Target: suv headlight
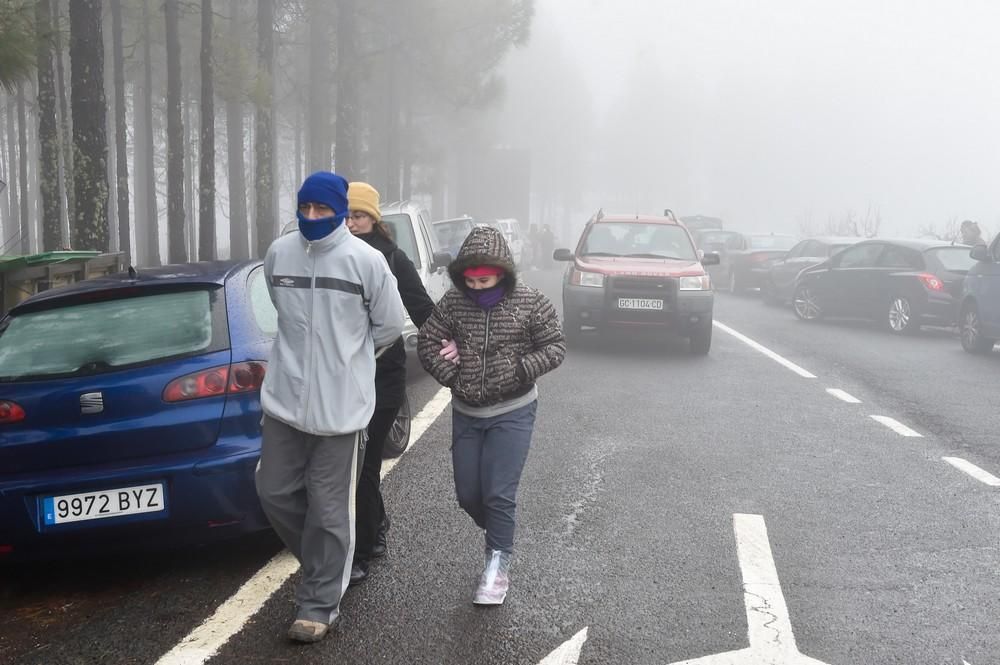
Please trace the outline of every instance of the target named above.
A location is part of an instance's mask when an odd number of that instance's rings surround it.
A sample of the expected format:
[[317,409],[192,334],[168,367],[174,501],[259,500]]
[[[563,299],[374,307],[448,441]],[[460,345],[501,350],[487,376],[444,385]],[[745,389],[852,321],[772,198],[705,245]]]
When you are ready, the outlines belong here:
[[571,275],[570,282],[572,285],[601,288],[604,286],[605,277],[603,274],[583,271],[573,268]]
[[703,275],[701,276],[686,276],[680,278],[679,289],[681,291],[696,291],[711,290],[711,281],[709,275]]

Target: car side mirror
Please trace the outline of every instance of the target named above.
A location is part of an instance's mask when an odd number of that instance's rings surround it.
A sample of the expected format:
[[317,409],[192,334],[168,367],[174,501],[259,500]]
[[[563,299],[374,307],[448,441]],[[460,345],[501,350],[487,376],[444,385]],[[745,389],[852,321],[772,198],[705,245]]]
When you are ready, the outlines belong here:
[[977,261],[990,261],[990,258],[988,248],[984,245],[975,245],[970,251],[970,257]]
[[450,253],[446,252],[434,252],[432,259],[432,270],[436,271],[437,270],[448,267],[452,260]]
[[720,265],[721,261],[720,255],[716,252],[706,252],[700,261],[703,266]]
[[573,253],[569,249],[563,248],[558,248],[553,253],[553,259],[557,261],[573,261],[575,257]]

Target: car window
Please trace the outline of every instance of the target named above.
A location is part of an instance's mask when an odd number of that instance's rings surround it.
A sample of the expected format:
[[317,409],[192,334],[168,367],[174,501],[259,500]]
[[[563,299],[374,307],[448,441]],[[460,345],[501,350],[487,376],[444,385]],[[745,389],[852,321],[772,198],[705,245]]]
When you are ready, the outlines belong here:
[[433,230],[438,240],[442,246],[448,249],[456,249],[461,246],[473,227],[473,222],[467,219],[433,222]]
[[408,214],[402,213],[383,216],[382,221],[389,227],[394,241],[397,245],[411,260],[416,268],[419,270],[421,266],[421,262],[412,225]]
[[796,258],[802,256],[809,256],[808,251],[813,241],[802,241],[792,248],[788,253],[785,258],[788,259]]
[[874,267],[883,246],[877,243],[853,247],[847,250],[842,254],[838,264],[839,268],[853,268]]
[[750,237],[750,249],[764,249],[787,250],[794,246],[797,242],[795,237],[775,235],[754,235]]
[[687,260],[697,260],[697,254],[684,227],[676,225],[633,223],[601,223],[592,226],[583,243],[581,254],[598,254],[655,258],[673,258]]
[[198,354],[228,348],[228,342],[223,291],[217,288],[164,293],[78,304],[22,314],[9,318],[0,334],[0,381],[35,378],[94,375],[160,360]]
[[254,319],[259,329],[266,335],[270,337],[275,337],[277,333],[277,313],[267,289],[263,268],[262,266],[253,270],[248,279],[248,294]]
[[930,250],[926,253],[930,261],[939,265],[947,271],[958,272],[967,272],[977,263],[970,255],[969,248],[964,246],[954,246],[956,247],[939,248]]
[[918,254],[908,249],[892,245],[887,245],[878,260],[878,267],[909,269],[919,270],[923,268],[923,263]]
[[[827,247],[826,255],[832,256],[845,249],[852,246],[852,244],[844,243],[839,243],[837,244],[833,244]],[[816,256],[822,256],[825,254],[819,254]]]

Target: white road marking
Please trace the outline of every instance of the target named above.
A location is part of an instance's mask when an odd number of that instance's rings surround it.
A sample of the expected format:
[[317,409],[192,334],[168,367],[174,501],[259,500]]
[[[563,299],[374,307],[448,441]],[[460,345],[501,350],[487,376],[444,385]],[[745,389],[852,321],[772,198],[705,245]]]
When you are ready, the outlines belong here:
[[769,543],[764,518],[759,515],[735,514],[733,519],[742,578],[748,627],[749,648],[726,652],[678,662],[672,665],[828,665],[798,652],[792,631],[787,607],[781,591],[780,584]]
[[1000,487],[1000,478],[995,476],[966,460],[960,458],[944,456],[942,459],[956,468],[964,472],[970,476],[991,487]]
[[870,417],[874,420],[888,427],[897,433],[905,437],[912,437],[921,438],[924,436],[896,420],[887,416],[871,415]]
[[860,404],[861,401],[843,390],[834,388],[827,388],[825,392],[847,403],[854,404]]
[[[214,614],[192,631],[171,650],[157,661],[155,665],[201,665],[217,653],[247,622],[265,603],[299,568],[298,562],[286,549],[274,557],[237,590],[235,594],[218,607]],[[411,441],[407,450],[414,446],[451,401],[450,390],[442,387],[411,421]],[[399,458],[385,461],[382,467],[381,477],[385,477],[397,463]]]
[[552,652],[541,661],[540,660],[539,665],[577,665],[583,646],[587,638],[588,629],[585,627],[569,640]]
[[712,322],[716,327],[732,336],[799,375],[804,378],[815,379],[815,375],[809,372],[798,365],[784,358],[778,354],[748,337],[725,325],[716,320]]

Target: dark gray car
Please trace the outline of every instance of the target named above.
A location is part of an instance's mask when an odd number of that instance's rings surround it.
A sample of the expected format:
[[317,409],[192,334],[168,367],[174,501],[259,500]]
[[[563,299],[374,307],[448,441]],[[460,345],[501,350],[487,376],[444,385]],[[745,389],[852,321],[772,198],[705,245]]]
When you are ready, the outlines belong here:
[[815,237],[803,240],[794,246],[784,257],[773,262],[766,277],[761,284],[761,291],[764,301],[769,304],[782,305],[789,304],[793,296],[796,277],[802,270],[821,263],[841,250],[853,245],[863,239],[856,237]]

